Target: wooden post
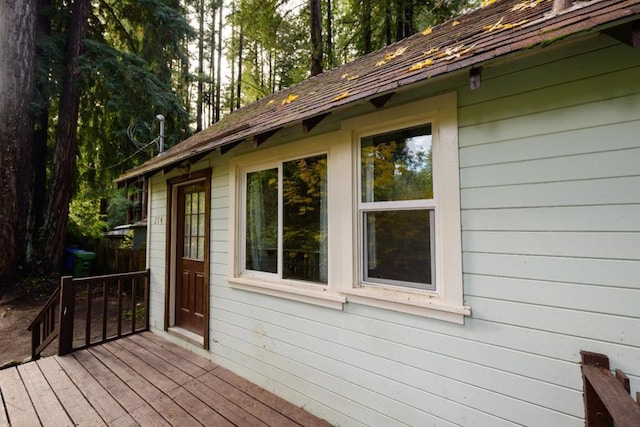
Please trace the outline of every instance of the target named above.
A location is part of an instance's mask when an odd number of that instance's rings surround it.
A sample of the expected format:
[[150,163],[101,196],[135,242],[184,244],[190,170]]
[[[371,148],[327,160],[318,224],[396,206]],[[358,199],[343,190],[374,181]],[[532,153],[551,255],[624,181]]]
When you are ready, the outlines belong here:
[[61,280],[60,308],[59,311],[59,325],[60,329],[58,338],[59,342],[58,351],[58,355],[62,356],[71,353],[73,344],[74,311],[75,307],[75,294],[73,286],[73,277],[69,276],[64,276]]
[[616,370],[616,377],[611,374],[608,356],[601,354],[581,351],[583,381],[584,385],[585,423],[586,427],[635,427],[640,426],[640,407],[629,394],[628,377],[620,370]]
[[149,310],[150,306],[150,269],[146,269],[146,274],[144,279],[145,287],[144,295],[145,325],[145,330],[150,330],[149,320],[150,316]]
[[36,352],[36,349],[40,346],[41,340],[41,327],[40,325],[36,325],[31,329],[32,335],[32,354],[31,358],[32,360],[36,360],[40,358],[40,354]]

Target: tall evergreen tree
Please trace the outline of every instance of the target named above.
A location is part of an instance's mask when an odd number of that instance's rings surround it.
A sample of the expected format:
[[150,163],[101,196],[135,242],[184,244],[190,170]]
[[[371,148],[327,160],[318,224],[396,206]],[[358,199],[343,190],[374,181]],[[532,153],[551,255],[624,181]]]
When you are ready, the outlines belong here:
[[311,76],[322,73],[323,70],[322,65],[323,56],[322,41],[322,31],[321,4],[320,0],[310,0],[310,29],[311,51]]
[[29,105],[34,98],[35,83],[36,33],[36,0],[17,0],[4,3],[0,9],[0,116],[0,172],[2,176],[0,180],[0,279],[9,277],[16,273],[15,267],[24,263],[28,244],[26,240],[27,224],[31,208],[30,204],[34,179],[32,162],[33,116]]

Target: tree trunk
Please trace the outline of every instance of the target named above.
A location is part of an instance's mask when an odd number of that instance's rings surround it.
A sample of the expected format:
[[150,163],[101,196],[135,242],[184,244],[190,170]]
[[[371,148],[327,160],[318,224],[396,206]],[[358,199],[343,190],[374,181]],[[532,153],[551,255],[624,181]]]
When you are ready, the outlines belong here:
[[4,3],[0,8],[0,117],[0,193],[0,280],[16,275],[23,262],[26,248],[26,239],[27,223],[30,216],[30,204],[33,187],[32,147],[34,122],[30,109],[30,103],[34,98],[35,78],[35,56],[36,0],[15,0]]
[[396,37],[396,41],[400,41],[403,37],[404,25],[404,0],[395,0],[394,4],[395,6]]
[[413,0],[404,0],[404,25],[403,38],[409,37],[411,35],[415,32],[413,26],[414,15]]
[[204,74],[203,66],[204,60],[204,0],[199,0],[198,9],[199,28],[198,39],[198,65],[197,76],[198,82],[197,86],[196,115],[196,132],[202,131],[203,125],[203,96],[204,86],[203,82]]
[[389,45],[393,42],[392,35],[392,11],[391,0],[385,0],[384,6],[385,14],[384,26],[385,32],[385,45]]
[[72,181],[77,150],[77,125],[80,93],[78,88],[79,72],[75,66],[75,62],[82,52],[82,45],[87,29],[90,0],[75,0],[73,7],[65,55],[65,68],[59,105],[58,124],[56,131],[56,146],[50,176],[47,201],[45,205],[45,218],[41,234],[42,238],[41,245],[45,267],[54,271],[58,269],[62,255],[66,236],[66,230],[72,186]]
[[242,22],[241,23],[239,29],[238,55],[238,68],[236,84],[236,109],[240,109],[241,105],[242,76],[243,59],[244,37],[243,28],[244,26]]
[[311,32],[310,30],[311,46],[311,75],[313,76],[322,73],[322,58],[323,54],[322,50],[322,24],[320,0],[310,0]]
[[362,40],[361,53],[364,54],[370,53],[372,51],[371,40],[371,15],[372,13],[371,0],[362,0],[362,27],[361,32]]
[[[33,151],[34,182],[32,202],[31,227],[27,234],[27,241],[31,243],[27,249],[26,260],[28,264],[35,264],[39,261],[33,244],[38,237],[38,232],[43,223],[44,213],[44,203],[46,196],[46,188],[47,148],[49,124],[49,112],[50,102],[46,103],[35,115],[35,127]],[[38,13],[36,33],[48,37],[51,33],[51,19],[48,13]],[[39,65],[47,70],[46,76],[50,76],[51,64],[42,48],[36,47],[36,59],[46,63]],[[40,81],[36,80],[37,91],[44,100],[50,99],[49,81]],[[38,11],[44,11],[51,7],[51,0],[38,0]]]
[[214,2],[213,1],[210,11],[211,15],[210,44],[209,74],[208,79],[209,86],[208,87],[208,98],[207,102],[208,108],[208,126],[210,126],[215,120],[214,102],[215,94],[215,82],[216,84],[215,73],[216,70],[215,65],[216,39],[216,20],[217,10]]
[[218,30],[217,57],[217,64],[216,87],[216,95],[215,120],[216,122],[220,121],[221,105],[221,76],[222,44],[223,15],[224,1],[220,0],[218,5],[219,9]]
[[335,66],[334,52],[333,39],[333,28],[332,7],[331,0],[327,0],[327,13],[326,18],[327,40],[326,44],[327,48],[327,60],[328,68],[331,69]]

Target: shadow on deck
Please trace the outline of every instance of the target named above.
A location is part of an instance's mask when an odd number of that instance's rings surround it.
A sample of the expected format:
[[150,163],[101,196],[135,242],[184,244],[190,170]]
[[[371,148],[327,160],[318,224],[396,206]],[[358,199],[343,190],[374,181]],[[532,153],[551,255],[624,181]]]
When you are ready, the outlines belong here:
[[69,425],[133,425],[282,426],[329,426],[329,424],[223,368],[150,332],[145,332],[77,351],[64,356],[52,356],[0,371],[0,426],[9,425],[14,427],[44,425],[60,426]]

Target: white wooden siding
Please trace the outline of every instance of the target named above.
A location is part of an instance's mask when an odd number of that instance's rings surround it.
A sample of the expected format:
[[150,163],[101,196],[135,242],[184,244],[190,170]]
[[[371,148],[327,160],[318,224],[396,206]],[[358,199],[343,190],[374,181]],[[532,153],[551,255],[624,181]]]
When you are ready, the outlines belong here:
[[[580,426],[584,425],[579,353],[582,349],[608,354],[613,368],[622,368],[630,377],[633,391],[640,391],[640,211],[640,59],[638,51],[603,36],[529,52],[522,59],[483,68],[482,88],[470,92],[467,79],[458,76],[394,98],[409,100],[453,90],[458,91],[463,258],[465,300],[473,315],[460,325],[349,303],[339,311],[229,288],[226,279],[229,272],[229,184],[227,157],[212,155],[211,267],[210,358],[338,426],[392,426],[465,425],[469,426],[532,425]],[[152,316],[161,330],[164,308],[165,225],[150,226],[152,283]],[[150,215],[166,215],[166,177],[154,177]]]

